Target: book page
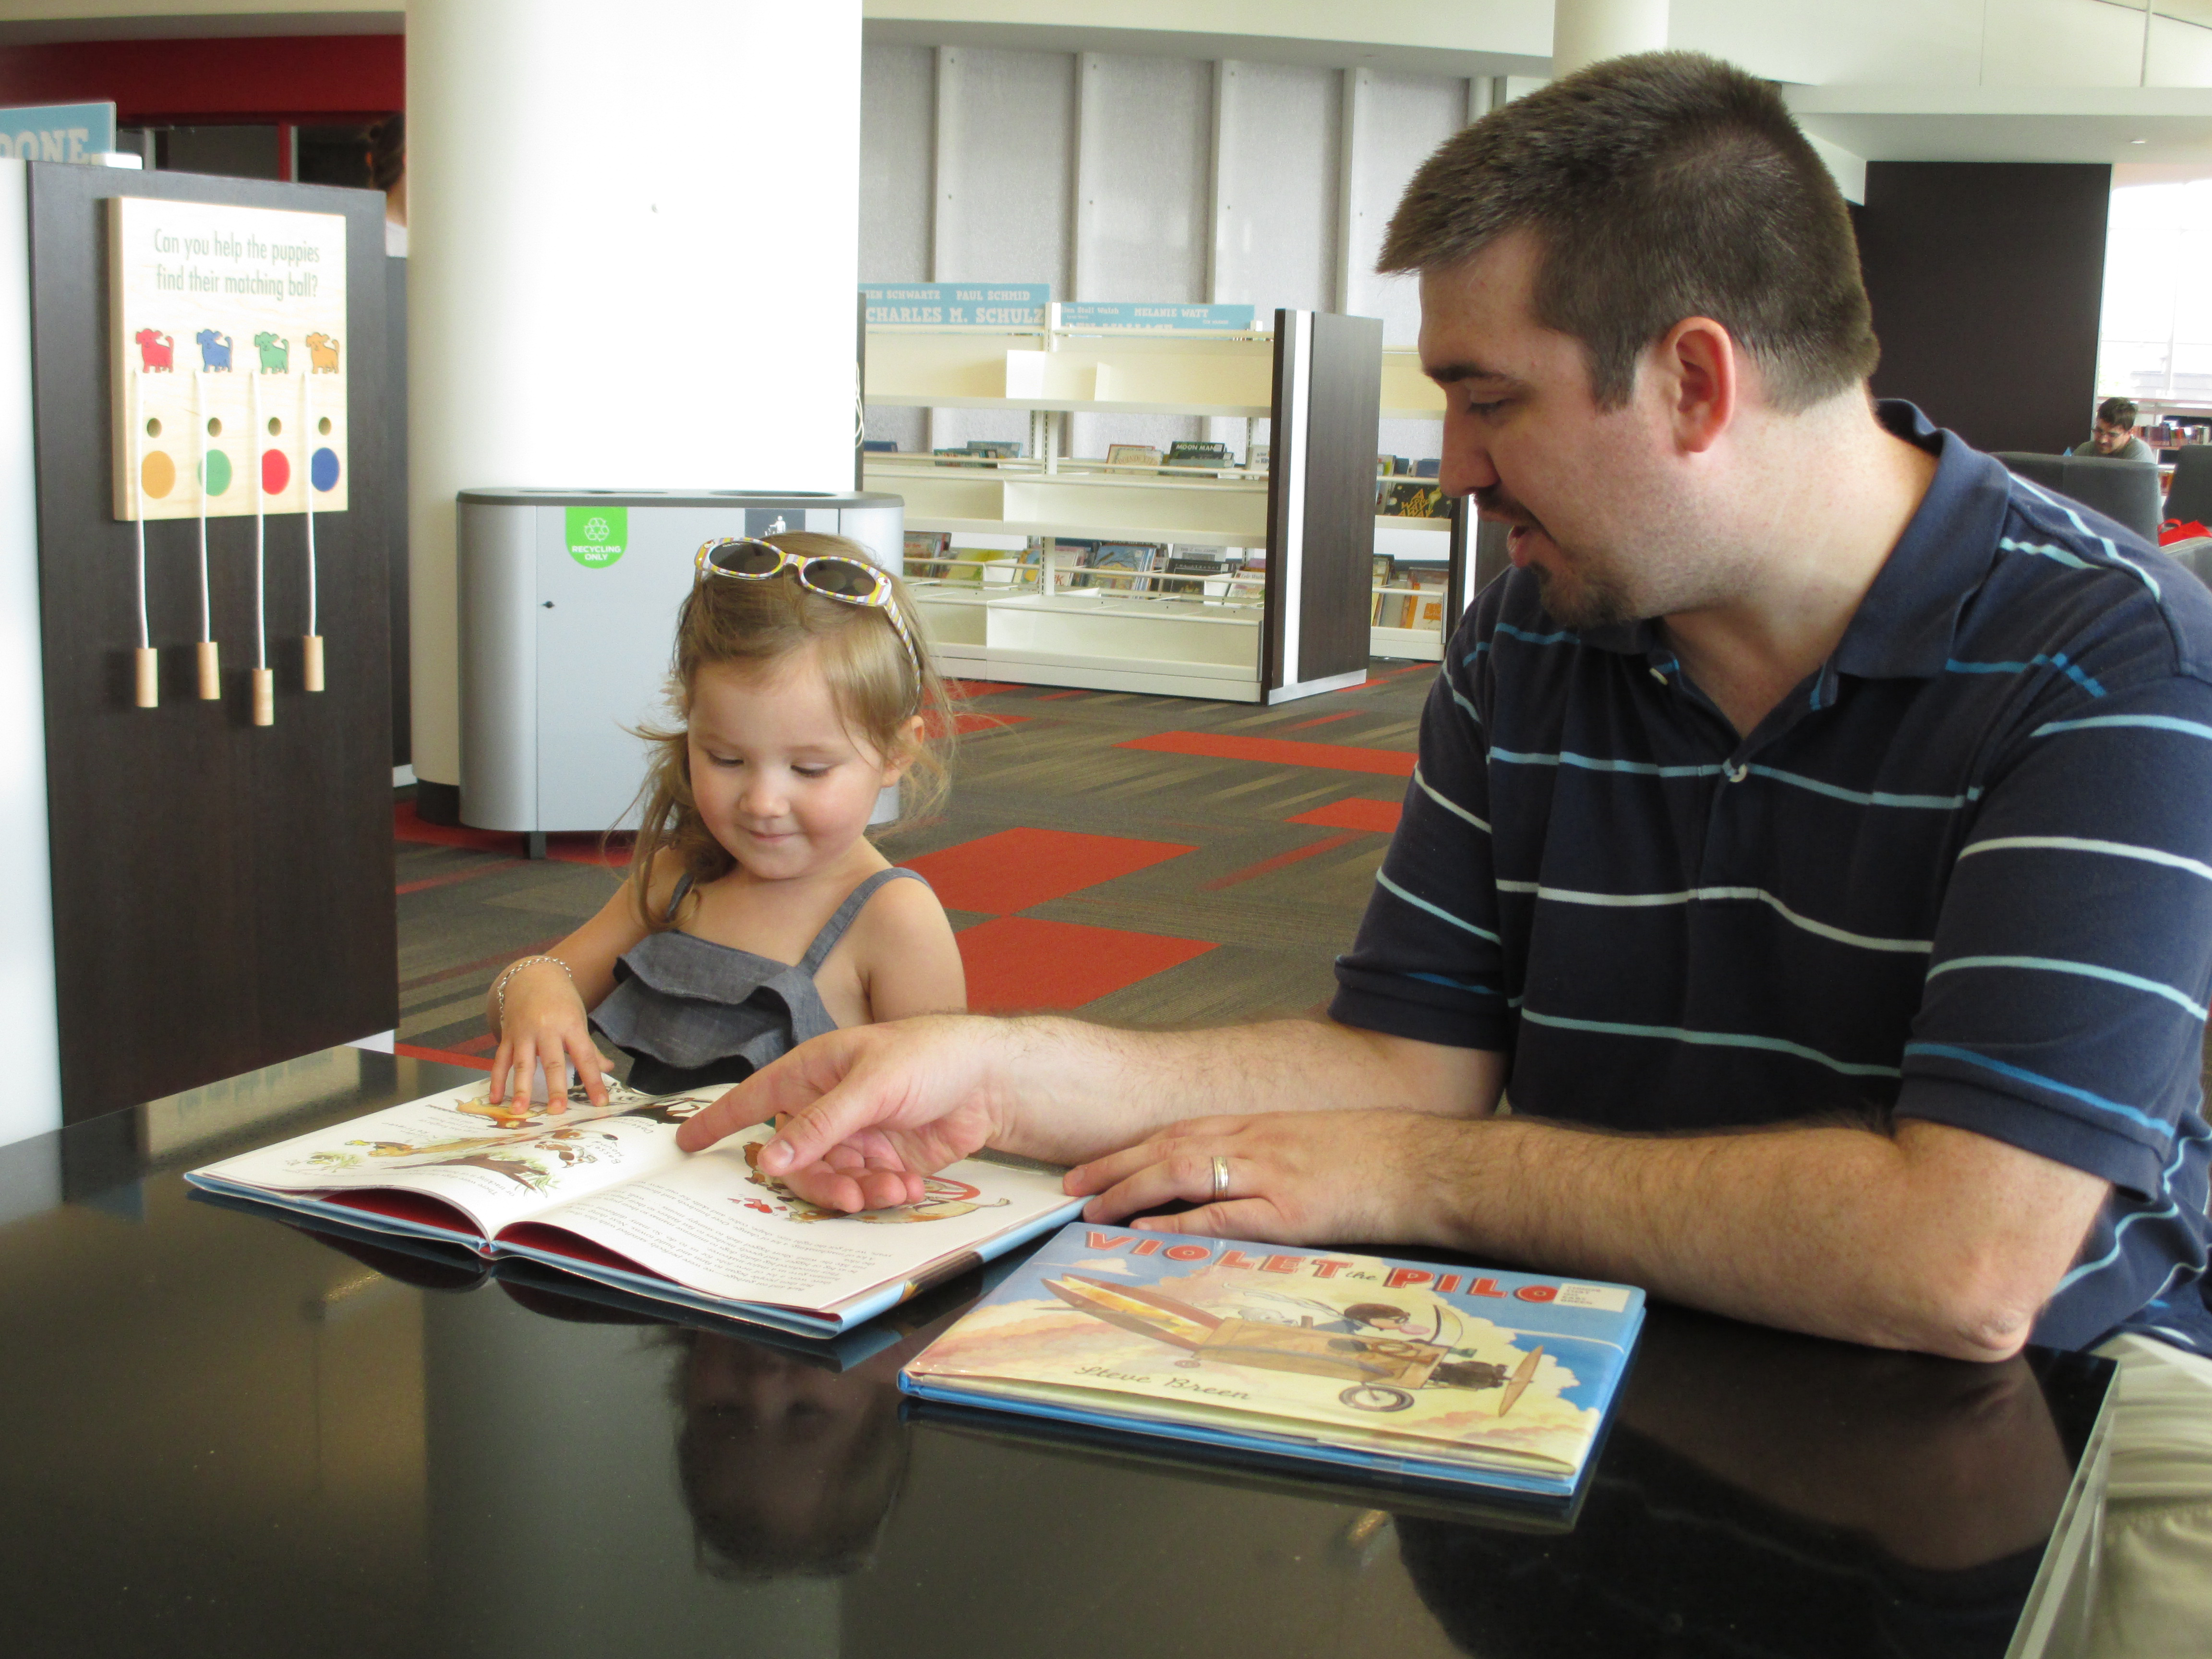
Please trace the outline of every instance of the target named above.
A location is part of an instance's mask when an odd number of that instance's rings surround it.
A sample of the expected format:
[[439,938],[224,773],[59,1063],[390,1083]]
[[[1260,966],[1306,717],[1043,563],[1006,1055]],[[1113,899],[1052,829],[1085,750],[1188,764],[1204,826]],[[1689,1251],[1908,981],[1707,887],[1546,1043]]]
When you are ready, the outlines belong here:
[[328,1195],[377,1188],[396,1189],[442,1200],[471,1218],[488,1235],[555,1205],[681,1162],[674,1135],[681,1121],[727,1091],[720,1086],[689,1094],[650,1097],[608,1079],[608,1106],[592,1109],[578,1085],[556,1112],[541,1102],[526,1109],[488,1102],[486,1080],[321,1129],[196,1170],[194,1175],[268,1191]]
[[536,1222],[569,1231],[691,1289],[730,1300],[787,1306],[811,1311],[830,1310],[887,1283],[901,1280],[1066,1204],[1059,1174],[969,1159],[931,1176],[923,1202],[850,1215],[811,1206],[754,1167],[753,1159],[773,1131],[759,1124],[662,1173],[535,1216]]

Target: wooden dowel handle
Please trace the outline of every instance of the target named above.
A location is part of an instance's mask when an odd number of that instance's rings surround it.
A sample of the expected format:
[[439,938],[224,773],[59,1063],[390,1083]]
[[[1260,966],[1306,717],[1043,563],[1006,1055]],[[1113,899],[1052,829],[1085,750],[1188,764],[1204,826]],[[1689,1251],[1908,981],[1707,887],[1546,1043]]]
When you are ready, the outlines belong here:
[[273,726],[273,671],[258,667],[252,672],[252,722],[258,726]]
[[307,692],[318,693],[325,690],[323,637],[319,635],[303,635],[303,688]]
[[135,703],[138,708],[149,708],[158,706],[159,662],[157,651],[151,647],[139,647],[135,650]]
[[218,700],[221,695],[218,643],[210,641],[198,642],[197,651],[198,696],[201,700]]

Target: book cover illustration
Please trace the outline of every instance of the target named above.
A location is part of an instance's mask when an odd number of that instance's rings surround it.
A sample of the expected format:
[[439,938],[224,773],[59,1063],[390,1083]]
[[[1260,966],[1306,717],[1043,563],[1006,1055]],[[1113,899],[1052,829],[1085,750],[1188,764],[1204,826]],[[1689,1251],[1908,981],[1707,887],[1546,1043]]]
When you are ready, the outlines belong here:
[[1571,1479],[1595,1440],[1641,1316],[1641,1292],[1624,1287],[1078,1224],[1066,1228],[999,1292],[908,1368],[924,1396],[1092,1405],[1091,1419],[1116,1413],[1245,1430],[1458,1464],[1484,1464]]

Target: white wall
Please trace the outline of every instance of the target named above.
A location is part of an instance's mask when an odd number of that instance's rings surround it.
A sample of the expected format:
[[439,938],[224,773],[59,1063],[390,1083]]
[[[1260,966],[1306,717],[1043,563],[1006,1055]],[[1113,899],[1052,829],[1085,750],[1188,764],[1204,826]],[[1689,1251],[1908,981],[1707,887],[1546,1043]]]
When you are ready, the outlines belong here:
[[591,0],[413,0],[407,42],[410,210],[410,386],[414,761],[420,779],[459,782],[454,495],[474,486],[823,489],[850,489],[860,93],[860,0],[656,0],[649,6],[610,7]]
[[27,164],[0,160],[0,1054],[5,1054],[9,1085],[0,1091],[0,1146],[59,1127],[62,1122],[52,911],[32,396]]
[[[862,281],[987,279],[1048,283],[1060,300],[1249,301],[1267,324],[1277,307],[1343,310],[1383,318],[1390,343],[1411,345],[1418,331],[1418,300],[1409,281],[1376,277],[1370,270],[1387,222],[1413,170],[1465,122],[1477,88],[1463,77],[1242,61],[878,44],[864,53]],[[868,434],[913,450],[983,438],[1030,440],[1027,418],[1019,411],[872,410]],[[1208,423],[1170,417],[1077,416],[1066,427],[1070,453],[1103,456],[1109,442],[1165,442],[1201,434]],[[1438,435],[1433,423],[1413,422],[1383,434],[1394,453],[1434,456]],[[1215,434],[1242,449],[1243,422],[1211,422]]]

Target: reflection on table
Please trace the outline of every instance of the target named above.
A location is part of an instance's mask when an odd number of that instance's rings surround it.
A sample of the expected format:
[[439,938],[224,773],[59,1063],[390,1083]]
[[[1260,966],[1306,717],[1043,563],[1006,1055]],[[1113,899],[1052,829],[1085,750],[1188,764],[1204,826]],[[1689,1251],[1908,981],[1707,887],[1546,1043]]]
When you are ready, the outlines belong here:
[[0,1391],[14,1431],[0,1486],[11,1653],[426,1655],[1291,1655],[2003,1654],[2087,1444],[2109,1366],[2061,1355],[1984,1368],[1797,1339],[1663,1308],[1654,1310],[1618,1421],[1571,1528],[1495,1504],[1185,1458],[1132,1441],[1083,1444],[1001,1420],[950,1424],[902,1409],[895,1372],[982,1291],[974,1275],[826,1347],[660,1320],[647,1304],[539,1273],[496,1277],[474,1259],[327,1237],[188,1198],[178,1172],[222,1154],[458,1082],[449,1069],[342,1049],[196,1103],[167,1103],[0,1152]]

